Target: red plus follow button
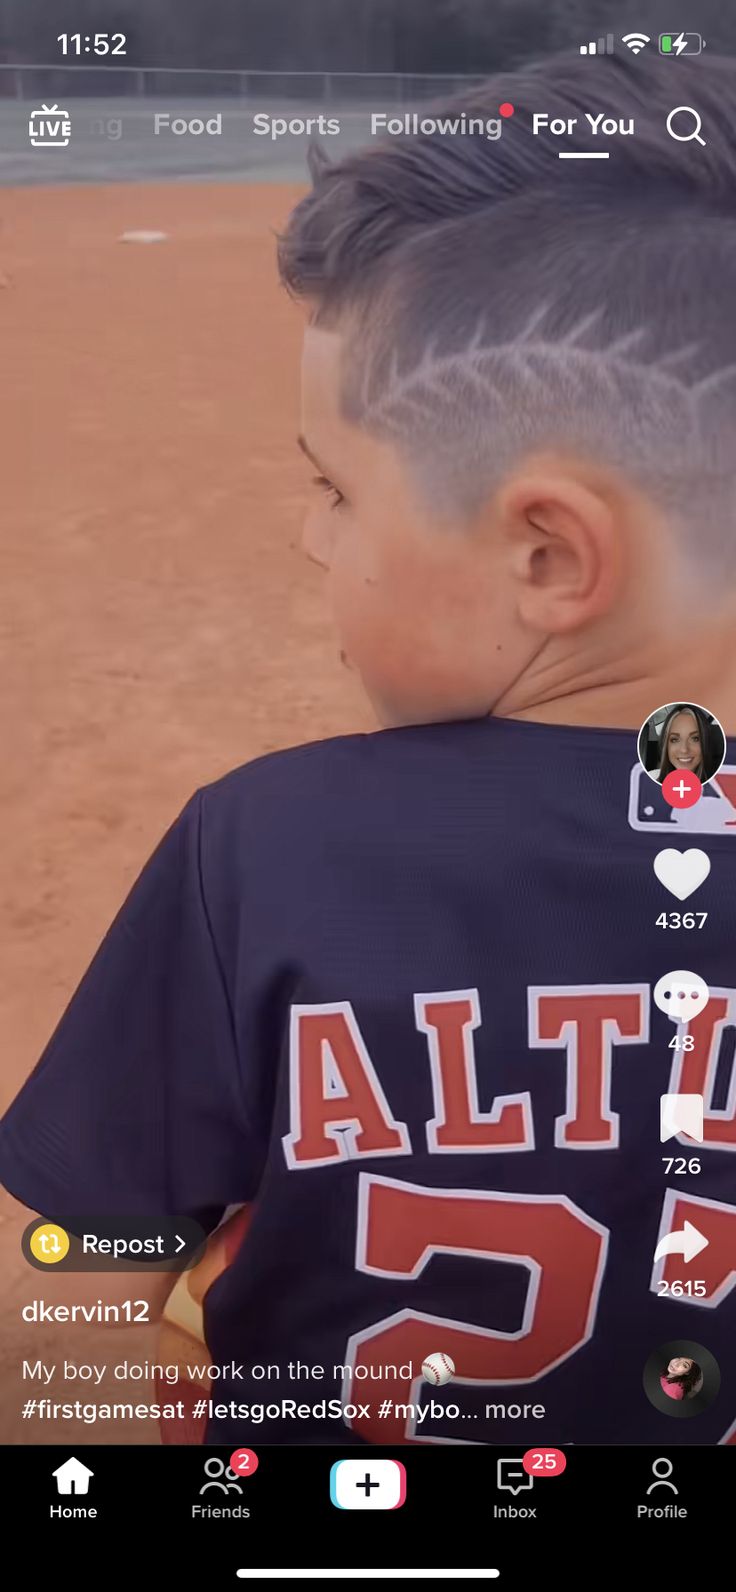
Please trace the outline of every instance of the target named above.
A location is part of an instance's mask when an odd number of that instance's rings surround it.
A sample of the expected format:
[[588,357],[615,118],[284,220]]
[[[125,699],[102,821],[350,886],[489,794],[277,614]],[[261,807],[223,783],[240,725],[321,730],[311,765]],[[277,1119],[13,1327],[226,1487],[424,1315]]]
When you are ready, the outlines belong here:
[[523,1457],[522,1464],[525,1472],[533,1477],[538,1478],[561,1475],[565,1470],[567,1461],[563,1452],[556,1448],[529,1449]]
[[701,796],[702,790],[702,783],[695,773],[687,773],[681,770],[672,770],[664,779],[661,786],[663,797],[674,808],[688,808],[694,806]]

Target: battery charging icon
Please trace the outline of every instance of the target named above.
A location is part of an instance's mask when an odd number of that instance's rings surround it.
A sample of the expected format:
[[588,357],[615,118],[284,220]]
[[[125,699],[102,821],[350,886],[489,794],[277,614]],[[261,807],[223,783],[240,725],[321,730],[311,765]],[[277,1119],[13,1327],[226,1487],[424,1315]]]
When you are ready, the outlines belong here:
[[681,32],[677,34],[667,33],[659,34],[659,53],[663,55],[696,55],[700,54],[705,45],[705,41],[699,33],[691,32]]

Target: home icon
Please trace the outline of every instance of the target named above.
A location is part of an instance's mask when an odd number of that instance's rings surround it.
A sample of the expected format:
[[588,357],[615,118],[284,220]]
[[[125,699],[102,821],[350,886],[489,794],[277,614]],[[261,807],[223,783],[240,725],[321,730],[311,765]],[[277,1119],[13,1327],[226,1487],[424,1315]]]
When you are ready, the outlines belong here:
[[56,1479],[58,1493],[67,1495],[72,1494],[87,1494],[89,1489],[89,1479],[94,1473],[73,1455],[52,1473]]

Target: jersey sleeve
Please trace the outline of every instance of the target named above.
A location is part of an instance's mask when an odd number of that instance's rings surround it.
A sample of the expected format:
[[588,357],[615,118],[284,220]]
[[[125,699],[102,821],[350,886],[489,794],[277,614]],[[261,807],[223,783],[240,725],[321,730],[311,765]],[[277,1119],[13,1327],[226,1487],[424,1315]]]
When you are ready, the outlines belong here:
[[241,1092],[234,1020],[207,911],[200,864],[201,795],[194,796],[155,851],[109,931],[40,1060],[0,1125],[0,1178],[15,1197],[45,1216],[190,1214],[211,1228],[225,1207],[252,1197],[259,1156]]

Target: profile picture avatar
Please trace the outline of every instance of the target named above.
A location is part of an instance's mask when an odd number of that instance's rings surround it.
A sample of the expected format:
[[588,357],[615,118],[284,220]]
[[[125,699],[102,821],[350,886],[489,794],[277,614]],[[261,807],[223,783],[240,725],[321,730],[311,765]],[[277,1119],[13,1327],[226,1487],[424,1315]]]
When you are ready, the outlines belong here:
[[720,1386],[720,1370],[714,1356],[704,1345],[683,1339],[662,1344],[650,1354],[645,1366],[643,1376],[644,1391],[651,1404],[662,1414],[682,1418],[692,1417],[708,1409],[717,1397]]
[[645,772],[660,785],[672,772],[696,775],[701,784],[705,784],[717,774],[724,760],[726,748],[724,732],[715,715],[706,708],[692,702],[661,705],[645,722],[638,736],[638,755]]
[[698,1362],[688,1356],[676,1355],[669,1360],[666,1369],[660,1374],[660,1385],[667,1396],[678,1400],[694,1398],[703,1388],[703,1372]]

